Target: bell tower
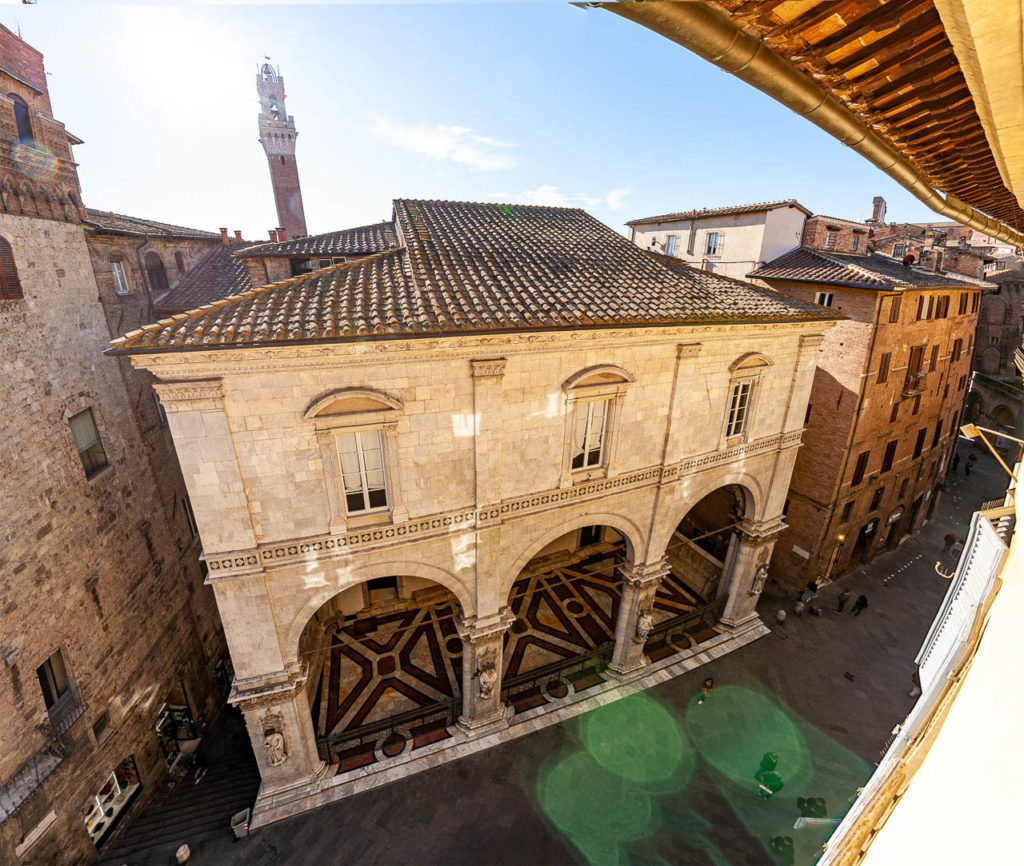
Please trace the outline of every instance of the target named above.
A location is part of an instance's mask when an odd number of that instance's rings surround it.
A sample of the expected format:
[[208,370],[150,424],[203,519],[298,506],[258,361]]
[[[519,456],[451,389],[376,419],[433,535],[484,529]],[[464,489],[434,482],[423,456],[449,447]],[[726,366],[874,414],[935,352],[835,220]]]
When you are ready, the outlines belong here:
[[261,142],[267,155],[277,211],[278,226],[283,227],[287,238],[305,236],[307,231],[295,156],[295,142],[297,134],[292,117],[288,116],[285,109],[284,80],[269,62],[264,62],[257,77],[257,89],[260,101],[259,129]]

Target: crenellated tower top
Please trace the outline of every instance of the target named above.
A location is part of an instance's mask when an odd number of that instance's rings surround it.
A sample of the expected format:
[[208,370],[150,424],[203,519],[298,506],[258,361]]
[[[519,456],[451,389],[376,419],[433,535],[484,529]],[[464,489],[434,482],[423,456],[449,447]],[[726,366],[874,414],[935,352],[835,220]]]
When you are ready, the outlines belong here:
[[307,232],[295,156],[296,131],[293,117],[288,115],[285,106],[284,81],[278,70],[267,61],[260,66],[257,78],[257,90],[260,101],[259,127],[260,139],[268,159],[278,218],[278,226],[283,227],[287,238],[305,236]]

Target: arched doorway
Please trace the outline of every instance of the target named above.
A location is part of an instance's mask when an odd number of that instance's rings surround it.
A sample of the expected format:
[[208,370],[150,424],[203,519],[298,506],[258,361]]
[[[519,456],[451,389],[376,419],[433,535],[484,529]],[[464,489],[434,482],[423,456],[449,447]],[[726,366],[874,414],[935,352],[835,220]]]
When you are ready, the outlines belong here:
[[849,563],[850,567],[870,559],[871,547],[877,534],[880,521],[876,516],[864,524],[859,532],[851,553]]
[[722,577],[728,566],[735,532],[747,516],[749,493],[743,486],[734,484],[718,488],[707,494],[688,510],[675,529],[666,550],[666,557],[670,570],[662,581],[654,611],[656,616],[660,607],[667,614],[665,601],[672,600],[671,614],[656,622],[648,642],[648,655],[653,661],[671,654],[687,644],[691,646],[717,634],[713,626],[724,606],[729,587]]
[[565,697],[571,689],[578,692],[602,682],[614,641],[621,594],[620,569],[632,559],[626,538],[608,525],[592,525],[574,529],[549,542],[528,561],[513,584],[508,599],[509,610],[516,617],[505,636],[503,690],[515,713],[546,703],[551,698]]
[[312,722],[321,757],[344,772],[448,738],[460,709],[463,645],[455,623],[461,612],[457,599],[448,589],[432,581],[412,576],[391,576],[371,579],[345,590],[324,603],[309,621],[300,641],[300,653],[308,667]]

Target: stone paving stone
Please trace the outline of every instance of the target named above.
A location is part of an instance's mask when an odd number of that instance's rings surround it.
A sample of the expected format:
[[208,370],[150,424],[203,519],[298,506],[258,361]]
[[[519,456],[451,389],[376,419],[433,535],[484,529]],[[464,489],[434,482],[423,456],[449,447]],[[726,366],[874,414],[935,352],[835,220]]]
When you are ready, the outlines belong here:
[[[973,476],[953,475],[931,522],[917,535],[819,592],[823,616],[789,617],[782,627],[774,622],[777,608],[792,609],[793,599],[762,597],[759,611],[773,634],[646,692],[684,719],[705,675],[714,676],[717,690],[736,685],[770,697],[794,723],[814,756],[814,790],[825,792],[830,817],[839,814],[877,761],[893,726],[910,711],[914,658],[949,584],[933,570],[938,559],[949,569],[956,561],[942,554],[942,538],[948,531],[964,538],[973,512],[982,502],[1000,497],[1007,481],[995,461],[981,451]],[[553,864],[585,862],[579,850],[543,814],[537,803],[537,777],[559,757],[581,749],[579,733],[583,716],[260,830],[234,846],[227,837],[194,845],[195,865],[266,863]],[[757,800],[753,783],[731,783],[699,756],[694,777],[684,789],[655,799],[661,826],[650,836],[619,849],[620,862],[699,864],[713,863],[758,864],[771,861],[763,828],[793,824],[799,813],[785,788],[771,802]],[[835,613],[835,600],[843,588],[868,596],[870,606],[858,617]],[[828,832],[787,831],[798,843],[798,862],[809,862]],[[972,447],[962,439],[960,447],[964,461]]]

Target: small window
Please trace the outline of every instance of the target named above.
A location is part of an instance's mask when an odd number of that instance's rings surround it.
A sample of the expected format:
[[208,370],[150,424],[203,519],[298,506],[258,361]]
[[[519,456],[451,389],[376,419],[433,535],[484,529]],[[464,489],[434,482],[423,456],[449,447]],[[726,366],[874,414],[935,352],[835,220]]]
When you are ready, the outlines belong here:
[[887,381],[891,362],[891,352],[886,352],[881,354],[877,379],[877,383],[883,383]]
[[893,245],[893,254],[894,258],[902,259],[906,252],[906,245],[903,243],[898,243]]
[[63,697],[70,693],[70,682],[63,659],[62,652],[58,649],[41,665],[36,670],[47,711],[53,709]]
[[691,227],[687,241],[687,255],[694,255],[696,240],[696,229]]
[[851,251],[856,252],[859,247],[860,236],[854,235],[851,240]]
[[856,486],[862,482],[866,469],[868,460],[870,455],[870,451],[865,451],[858,456],[851,482],[851,487]]
[[916,318],[919,321],[927,317],[926,305],[924,296],[918,296],[918,302]]
[[6,239],[0,237],[0,299],[13,299],[22,298],[23,294],[11,246]]
[[895,455],[898,444],[898,440],[893,440],[887,443],[884,454],[881,468],[881,472],[884,473],[890,471],[893,465]]
[[122,296],[130,294],[130,291],[122,261],[111,261],[111,270],[114,281],[115,293]]
[[82,412],[70,417],[69,422],[74,442],[80,456],[87,478],[91,477],[105,467],[108,463],[95,422],[92,410],[87,409]]
[[154,252],[149,252],[145,257],[145,265],[151,289],[154,293],[162,293],[168,289],[169,284],[163,262],[159,255]]
[[176,251],[174,255],[176,267],[179,274],[184,273],[185,269],[185,259],[183,255],[180,251]]
[[749,381],[737,382],[733,387],[730,403],[726,434],[727,438],[743,435],[745,428],[753,382]]
[[676,235],[668,235],[666,243],[665,251],[667,256],[673,256],[674,254],[676,242]]
[[811,414],[812,408],[812,404],[809,403],[805,412],[804,426],[808,425]]
[[825,244],[825,250],[832,250],[835,248],[836,240],[836,233],[832,232],[828,232],[826,235]]
[[198,537],[198,527],[189,498],[186,494],[181,500],[183,512],[185,516],[191,539]]
[[967,312],[968,298],[968,293],[964,292],[960,294],[959,299],[958,314],[962,315]]
[[958,383],[958,390],[962,391],[965,387],[966,381],[966,376],[961,376]]
[[905,496],[909,481],[909,478],[904,478],[901,484],[899,496],[900,500]]
[[980,292],[971,292],[971,312],[974,313],[978,312],[980,303]]
[[950,361],[955,363],[960,359],[962,352],[962,339],[959,338],[954,341],[950,357]]
[[892,298],[890,310],[889,321],[891,323],[898,323],[900,319],[902,296],[896,296]]
[[893,404],[890,415],[890,423],[893,423],[897,421],[899,412],[899,405],[901,405],[897,402]]
[[721,245],[721,236],[719,232],[708,232],[707,234],[705,252],[706,255],[718,255]]
[[815,303],[827,307],[832,307],[833,297],[834,297],[833,293],[817,292],[815,298]]
[[947,382],[944,387],[942,400],[943,398],[943,400],[947,399],[949,393],[949,389],[950,387],[949,382]]
[[349,514],[357,514],[385,509],[389,506],[383,459],[383,451],[380,430],[341,434],[338,438],[338,445],[341,461],[346,507]]
[[927,428],[921,428],[918,432],[916,439],[912,457],[915,459],[919,457],[923,450],[924,442],[927,431]]
[[939,419],[936,424],[936,426],[931,447],[934,448],[938,443],[941,437],[943,425],[942,419]]
[[990,345],[998,345],[999,343],[999,337],[997,336],[991,336],[990,339]]
[[918,394],[914,396],[914,401],[912,405],[912,416],[915,416],[920,412],[921,396],[922,395]]
[[34,144],[34,137],[31,123],[30,112],[26,102],[22,98],[12,93],[7,96],[13,102],[15,119],[17,129],[18,139],[22,144]]
[[844,504],[841,514],[840,519],[840,523],[844,523],[848,521],[852,510],[853,502],[852,500]]
[[935,319],[942,319],[947,318],[950,304],[950,296],[944,295],[937,299],[936,308],[936,312]]
[[576,409],[576,415],[571,466],[574,471],[598,467],[603,464],[605,435],[610,400],[594,400],[579,403]]
[[938,343],[932,346],[929,362],[929,371],[932,372],[936,370],[937,366],[939,347]]
[[786,499],[782,511],[782,518],[785,519],[788,517],[788,513],[791,505],[791,499]]
[[93,724],[92,729],[94,739],[98,744],[109,727],[110,721],[109,711],[107,709],[99,715]]
[[879,487],[874,491],[870,506],[869,511],[876,511],[881,503],[884,492],[884,487]]

